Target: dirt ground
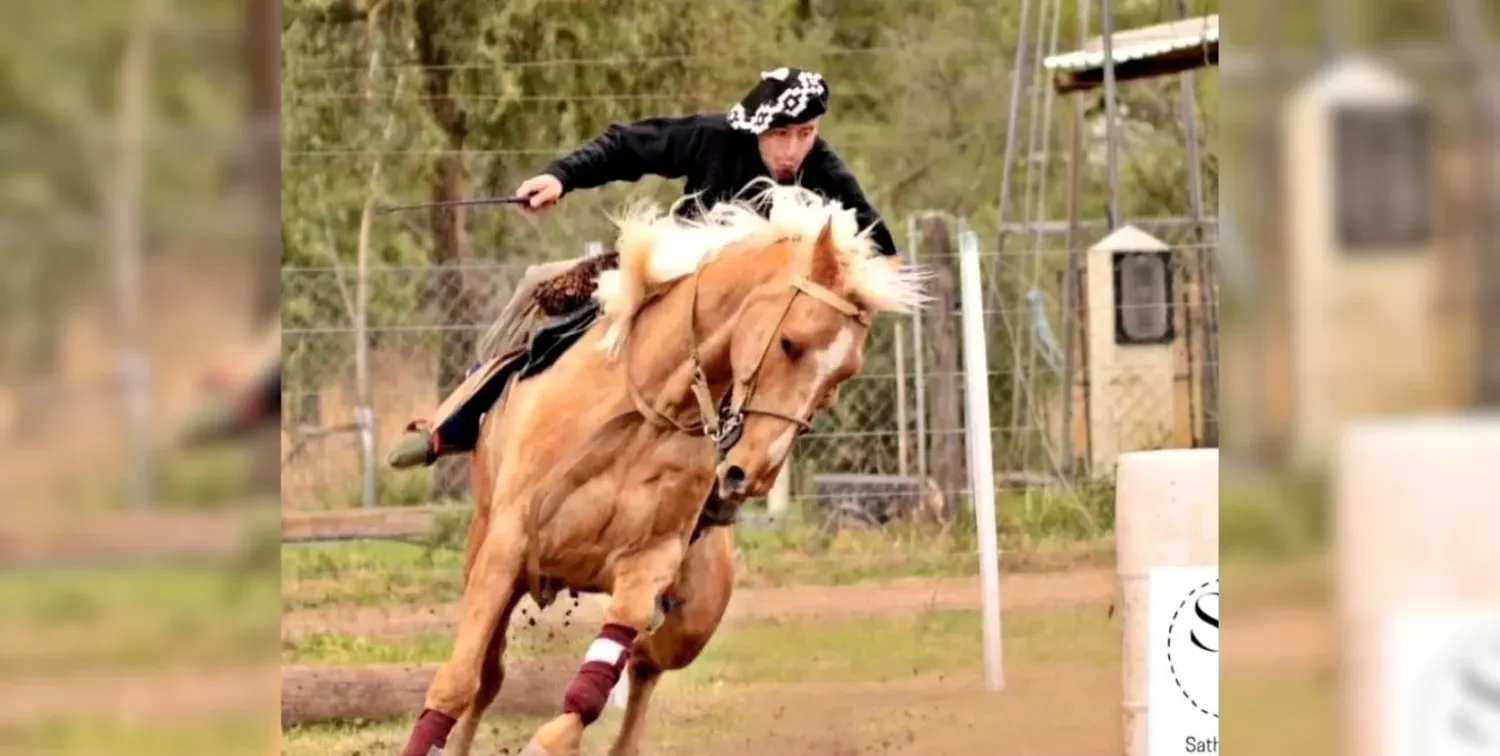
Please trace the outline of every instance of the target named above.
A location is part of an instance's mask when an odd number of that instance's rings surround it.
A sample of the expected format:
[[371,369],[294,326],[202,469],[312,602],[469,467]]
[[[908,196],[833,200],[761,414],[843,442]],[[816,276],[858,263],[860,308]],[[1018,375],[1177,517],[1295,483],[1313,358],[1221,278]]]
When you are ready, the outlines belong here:
[[[984,690],[977,666],[972,674],[945,677],[913,672],[912,678],[863,683],[808,680],[662,691],[658,694],[648,731],[648,753],[671,756],[711,752],[728,756],[837,756],[861,754],[888,756],[941,756],[999,752],[1019,756],[1084,756],[1119,753],[1121,684],[1119,665],[1064,661],[1029,663],[1011,656],[1007,666],[1007,690],[997,694]],[[978,607],[977,579],[941,579],[870,585],[740,590],[731,607],[731,621],[815,616],[849,617],[911,614],[927,608],[954,609]],[[1229,624],[1223,670],[1227,676],[1327,669],[1331,663],[1334,627],[1325,607],[1306,605],[1261,607]],[[1116,590],[1112,570],[1078,570],[1066,573],[1005,575],[1002,587],[1005,611],[1022,613],[1094,605],[1104,613]],[[392,611],[366,609],[298,612],[285,617],[283,636],[319,631],[394,636],[451,628],[454,608],[431,606]],[[499,747],[518,747],[537,713],[556,703],[544,692],[544,701],[526,701],[490,716],[476,753],[506,753]],[[372,730],[354,731],[347,743],[317,745],[318,753],[384,752],[398,748],[407,728],[403,717]],[[604,754],[618,724],[618,714],[610,714],[590,731],[584,754]],[[393,702],[394,709],[414,711],[421,706],[422,680],[407,680],[405,699]]]
[[[733,691],[701,691],[693,696],[681,690],[663,690],[655,699],[647,728],[644,753],[654,756],[696,756],[706,753],[727,756],[835,756],[865,754],[888,756],[962,756],[1001,753],[1029,756],[1100,756],[1119,752],[1118,679],[1114,669],[1083,666],[1065,666],[1010,675],[1006,691],[987,692],[979,680],[924,677],[876,684],[814,681],[736,686]],[[381,725],[358,727],[328,739],[291,738],[286,755],[395,753],[405,741],[409,720],[403,717]],[[502,712],[489,714],[475,746],[474,754],[515,754],[543,717]],[[586,734],[582,756],[604,756],[618,731],[621,714],[612,708]]]
[[[1118,679],[1115,670],[1081,667],[1016,676],[1008,681],[1008,689],[998,693],[987,692],[978,681],[919,680],[867,685],[805,683],[766,690],[757,703],[741,706],[741,714],[752,722],[765,722],[771,726],[736,728],[715,745],[715,753],[736,756],[771,754],[802,756],[877,754],[884,756],[961,756],[996,753],[1024,756],[1086,756],[1118,753],[1120,740]],[[662,752],[685,755],[693,749],[672,747]]]

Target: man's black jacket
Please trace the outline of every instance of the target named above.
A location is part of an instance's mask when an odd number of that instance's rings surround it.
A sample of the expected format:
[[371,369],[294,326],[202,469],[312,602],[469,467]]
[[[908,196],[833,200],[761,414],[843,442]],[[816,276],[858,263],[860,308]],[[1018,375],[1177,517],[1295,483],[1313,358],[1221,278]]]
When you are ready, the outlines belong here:
[[[635,181],[648,174],[672,179],[685,178],[685,194],[699,193],[703,207],[734,198],[754,179],[770,176],[759,154],[755,136],[731,128],[723,114],[702,114],[683,117],[664,117],[611,125],[604,133],[580,149],[552,163],[545,172],[559,179],[565,191],[593,188],[614,181]],[[870,206],[857,181],[826,142],[819,138],[800,169],[797,183],[854,210],[861,228],[871,228],[871,236],[883,255],[897,254],[894,239],[878,213]]]

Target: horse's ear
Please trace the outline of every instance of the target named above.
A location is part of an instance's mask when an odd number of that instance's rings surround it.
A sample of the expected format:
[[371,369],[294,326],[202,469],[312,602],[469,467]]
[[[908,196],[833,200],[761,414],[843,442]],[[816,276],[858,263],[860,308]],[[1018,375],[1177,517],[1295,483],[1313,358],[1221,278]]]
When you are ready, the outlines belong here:
[[840,269],[836,251],[833,241],[833,220],[831,216],[821,230],[812,248],[809,275],[809,279],[820,284],[832,287],[838,280],[840,273]]

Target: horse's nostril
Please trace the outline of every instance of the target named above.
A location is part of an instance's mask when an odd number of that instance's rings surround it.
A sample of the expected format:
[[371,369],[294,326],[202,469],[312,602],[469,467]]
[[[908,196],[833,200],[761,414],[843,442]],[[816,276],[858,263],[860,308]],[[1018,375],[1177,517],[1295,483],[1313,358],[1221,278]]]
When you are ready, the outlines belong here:
[[722,473],[721,480],[728,489],[736,489],[740,488],[745,484],[746,478],[746,473],[739,465],[730,465]]

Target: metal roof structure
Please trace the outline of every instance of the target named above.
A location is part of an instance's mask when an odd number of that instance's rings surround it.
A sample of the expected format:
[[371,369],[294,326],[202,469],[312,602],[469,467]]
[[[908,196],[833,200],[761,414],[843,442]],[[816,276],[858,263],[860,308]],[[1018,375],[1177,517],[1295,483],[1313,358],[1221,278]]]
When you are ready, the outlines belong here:
[[[1112,53],[1117,81],[1150,78],[1218,64],[1219,30],[1219,15],[1213,14],[1194,18],[1178,20],[1115,33],[1112,37]],[[1043,62],[1044,68],[1054,72],[1054,87],[1063,93],[1102,87],[1104,59],[1103,37],[1095,37],[1080,49],[1047,57]]]

